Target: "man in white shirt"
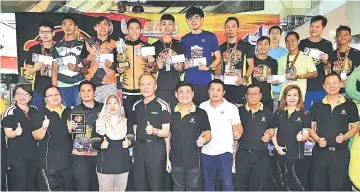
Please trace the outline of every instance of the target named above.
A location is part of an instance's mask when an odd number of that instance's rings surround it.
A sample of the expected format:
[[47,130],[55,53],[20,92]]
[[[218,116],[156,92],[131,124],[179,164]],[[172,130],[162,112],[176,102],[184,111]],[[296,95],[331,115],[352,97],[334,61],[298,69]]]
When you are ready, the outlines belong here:
[[215,79],[210,82],[208,91],[210,100],[204,102],[199,106],[206,111],[208,115],[212,132],[211,131],[212,140],[202,148],[202,157],[204,181],[204,191],[211,191],[215,190],[216,171],[218,171],[220,175],[220,179],[222,182],[222,191],[233,191],[232,178],[232,171],[233,153],[235,146],[238,143],[233,139],[238,140],[243,132],[243,128],[241,124],[239,113],[237,107],[223,98],[225,93],[224,88],[224,84],[220,79]]

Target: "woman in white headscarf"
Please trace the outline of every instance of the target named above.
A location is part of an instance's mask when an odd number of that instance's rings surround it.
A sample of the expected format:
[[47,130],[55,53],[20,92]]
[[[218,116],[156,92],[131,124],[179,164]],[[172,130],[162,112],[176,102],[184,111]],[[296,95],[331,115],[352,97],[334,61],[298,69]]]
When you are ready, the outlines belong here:
[[125,191],[127,184],[128,176],[130,168],[130,159],[128,147],[132,144],[133,132],[132,126],[125,117],[121,116],[121,109],[120,99],[114,95],[109,95],[106,99],[98,119],[96,122],[96,131],[92,133],[93,137],[92,142],[92,147],[98,150],[97,159],[97,171],[99,183],[99,191]]

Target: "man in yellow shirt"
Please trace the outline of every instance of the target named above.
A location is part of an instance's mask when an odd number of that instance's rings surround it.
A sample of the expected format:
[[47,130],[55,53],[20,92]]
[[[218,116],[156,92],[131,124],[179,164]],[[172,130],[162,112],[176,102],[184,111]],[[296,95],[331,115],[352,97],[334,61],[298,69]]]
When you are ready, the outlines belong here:
[[301,51],[299,49],[299,40],[300,38],[298,32],[291,31],[286,35],[285,39],[287,48],[289,52],[287,55],[281,57],[278,62],[278,75],[285,75],[287,81],[280,85],[281,90],[280,95],[281,97],[282,92],[288,85],[293,84],[298,85],[301,89],[304,100],[305,96],[307,87],[307,79],[316,78],[318,75],[316,67],[312,58],[307,56]]

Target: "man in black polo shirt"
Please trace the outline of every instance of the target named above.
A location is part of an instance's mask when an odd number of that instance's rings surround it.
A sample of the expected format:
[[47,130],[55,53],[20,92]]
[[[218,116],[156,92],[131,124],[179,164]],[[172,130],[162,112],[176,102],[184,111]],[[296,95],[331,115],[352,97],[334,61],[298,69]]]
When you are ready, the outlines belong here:
[[236,191],[259,191],[266,190],[266,185],[268,181],[268,175],[267,173],[269,161],[269,155],[267,147],[267,144],[274,134],[274,125],[272,115],[272,111],[264,107],[260,101],[262,96],[261,88],[258,85],[252,84],[246,88],[246,94],[247,104],[239,108],[239,112],[241,117],[241,123],[243,126],[244,131],[242,136],[239,141],[239,148],[236,154]]
[[339,94],[341,83],[340,75],[334,73],[326,76],[324,82],[324,88],[327,94],[327,96],[321,101],[312,106],[311,111],[312,130],[310,131],[310,135],[316,142],[313,150],[314,170],[314,190],[327,191],[344,191],[342,190],[350,191],[351,187],[348,175],[349,162],[350,158],[350,153],[348,147],[349,138],[353,137],[358,132],[359,126],[359,121],[358,110],[354,102]]
[[158,88],[156,91],[156,95],[164,100],[169,103],[172,110],[177,103],[175,96],[175,88],[177,83],[180,82],[180,74],[184,68],[184,63],[172,63],[171,56],[179,55],[184,54],[184,48],[182,42],[178,40],[172,38],[172,34],[175,30],[175,18],[169,14],[165,14],[161,17],[160,21],[162,36],[159,41],[157,41],[152,45],[155,47],[156,55],[157,66],[159,70],[157,80]]
[[211,140],[210,124],[206,111],[196,106],[193,102],[194,93],[192,83],[180,82],[176,86],[176,98],[178,99],[179,103],[174,109],[171,119],[171,137],[170,141],[171,147],[170,156],[171,166],[171,170],[173,181],[173,191],[196,191],[200,190],[200,148]]
[[[97,150],[93,149],[91,145],[91,140],[92,132],[95,131],[95,125],[98,115],[101,111],[103,104],[98,102],[94,100],[96,88],[95,84],[89,81],[85,80],[79,84],[79,93],[81,100],[81,104],[74,107],[70,112],[68,116],[68,128],[70,133],[72,133],[73,143],[73,166],[74,178],[76,182],[76,191],[99,191],[99,186],[96,171],[96,162]],[[85,129],[83,133],[73,131],[72,126],[75,120],[74,120],[78,114],[85,116]]]
[[129,120],[134,124],[134,131],[136,138],[133,155],[134,159],[134,176],[135,180],[134,183],[136,191],[159,191],[164,190],[164,183],[166,163],[166,151],[165,138],[169,136],[171,116],[170,115],[170,107],[165,101],[155,96],[155,91],[157,87],[156,78],[150,74],[145,73],[139,77],[139,83],[140,91],[144,98],[136,102],[135,103],[132,110],[133,114],[129,115]]
[[52,57],[53,38],[54,34],[53,29],[54,31],[54,25],[50,21],[44,20],[39,25],[39,31],[40,43],[31,47],[28,52],[29,52],[28,57],[26,60],[26,64],[28,65],[26,73],[33,75],[34,73],[33,92],[34,90],[32,99],[33,103],[37,108],[41,108],[45,107],[43,95],[44,90],[47,86],[51,85],[51,80],[49,72],[51,71],[51,65],[46,65],[42,62],[34,63],[32,59],[32,54],[37,54]]
[[257,47],[258,55],[257,53],[254,59],[254,70],[252,78],[252,83],[260,86],[262,91],[262,97],[261,101],[263,105],[272,111],[273,111],[273,104],[271,84],[267,82],[267,77],[278,74],[277,73],[278,67],[277,61],[268,55],[268,53],[270,46],[270,38],[266,36],[261,36],[257,41]]

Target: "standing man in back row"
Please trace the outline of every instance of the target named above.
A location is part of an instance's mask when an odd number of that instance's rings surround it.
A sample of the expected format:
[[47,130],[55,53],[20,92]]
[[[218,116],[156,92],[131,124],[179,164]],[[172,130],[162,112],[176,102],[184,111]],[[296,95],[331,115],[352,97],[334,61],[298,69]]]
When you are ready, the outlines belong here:
[[82,67],[80,55],[85,46],[83,42],[76,39],[77,38],[75,32],[77,28],[77,24],[74,18],[67,15],[62,20],[61,27],[65,34],[63,40],[55,44],[52,51],[52,56],[53,58],[51,78],[53,86],[58,87],[60,92],[62,96],[62,101],[64,105],[68,107],[75,106],[81,103],[81,101],[78,92],[78,86],[80,82],[84,80],[85,76],[83,75],[88,73],[88,67]]
[[184,48],[182,42],[178,40],[172,38],[172,34],[176,29],[175,18],[170,14],[163,14],[160,20],[160,29],[162,33],[162,37],[152,45],[155,47],[157,66],[159,70],[157,79],[157,83],[158,87],[156,91],[156,95],[164,100],[169,103],[172,110],[178,102],[175,96],[176,89],[176,85],[180,82],[180,74],[184,69],[184,63],[172,63],[171,58],[172,56],[184,54]]
[[[212,71],[220,64],[221,60],[221,54],[219,50],[219,46],[218,41],[214,33],[206,31],[201,28],[204,21],[204,13],[201,8],[192,7],[187,10],[186,15],[187,22],[191,32],[182,37],[182,41],[184,45],[185,49],[185,55],[190,61],[185,63],[185,75],[184,79],[185,81],[193,84],[195,92],[194,103],[197,105],[207,100],[208,100],[208,85],[212,79]],[[190,66],[191,61],[198,58],[202,58],[205,57],[206,63],[200,62],[198,66]],[[212,59],[214,55],[215,59]]]
[[311,49],[320,50],[318,51],[324,52],[318,56],[321,58],[313,58],[315,64],[317,69],[318,75],[316,78],[308,79],[307,84],[307,89],[304,102],[306,110],[310,110],[311,105],[321,100],[326,94],[322,85],[325,76],[328,72],[325,70],[330,70],[331,66],[330,58],[332,58],[332,54],[333,50],[331,42],[327,40],[322,38],[322,34],[327,24],[327,19],[323,16],[319,15],[312,18],[310,24],[309,29],[310,37],[307,38],[300,41],[299,50],[305,53]]

